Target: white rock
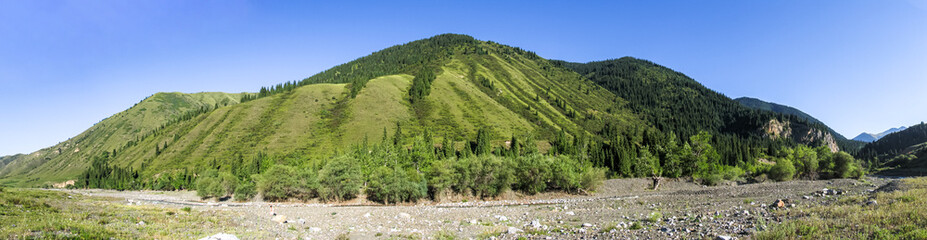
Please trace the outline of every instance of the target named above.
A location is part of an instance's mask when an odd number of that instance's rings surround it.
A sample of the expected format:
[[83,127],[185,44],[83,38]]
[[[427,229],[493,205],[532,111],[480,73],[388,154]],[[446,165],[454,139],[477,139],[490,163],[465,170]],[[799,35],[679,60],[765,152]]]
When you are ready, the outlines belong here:
[[199,239],[200,240],[238,240],[240,239],[235,236],[230,234],[219,233],[211,236]]
[[320,232],[321,230],[321,228],[315,227],[310,227],[309,230],[311,232]]
[[730,236],[720,235],[715,238],[717,240],[733,240],[733,237]]
[[138,226],[143,226],[147,224],[143,221],[141,221],[136,224]]
[[366,213],[362,216],[366,218],[372,217],[371,216],[371,215],[368,211],[368,213]]
[[583,222],[582,227],[592,227],[593,225],[589,223],[584,223]]
[[543,227],[543,223],[542,225],[539,220],[536,219],[531,221],[530,225],[532,228],[539,229]]
[[494,217],[498,219],[500,221],[508,221],[508,218],[506,216],[500,215],[495,215]]
[[509,227],[507,233],[510,234],[516,234],[520,232],[523,232],[523,230],[513,227]]
[[576,214],[572,211],[569,211],[564,214],[568,215],[572,215],[571,216]]
[[300,218],[296,221],[300,224],[301,224],[301,225],[306,223],[306,220],[302,218]]
[[398,215],[400,218],[409,219],[411,218],[411,215],[407,213],[401,213]]

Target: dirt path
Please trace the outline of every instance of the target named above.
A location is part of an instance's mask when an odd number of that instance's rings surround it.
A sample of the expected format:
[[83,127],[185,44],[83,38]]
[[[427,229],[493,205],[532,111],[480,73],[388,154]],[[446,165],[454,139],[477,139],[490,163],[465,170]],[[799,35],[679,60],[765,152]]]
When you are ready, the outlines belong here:
[[[863,194],[889,181],[882,178],[870,178],[864,181],[851,180],[801,181],[708,187],[682,181],[667,181],[657,191],[647,190],[651,182],[646,179],[626,179],[608,180],[598,192],[589,196],[581,196],[550,193],[533,196],[513,196],[493,201],[475,201],[440,203],[423,203],[405,206],[370,206],[370,202],[356,201],[345,204],[308,203],[220,202],[200,202],[194,192],[67,190],[86,195],[106,197],[120,203],[157,205],[169,208],[190,207],[197,211],[211,211],[225,215],[245,228],[236,234],[245,238],[316,239],[330,239],[343,235],[355,239],[373,239],[397,237],[430,238],[442,234],[465,238],[491,238],[513,239],[522,236],[532,239],[571,239],[594,237],[607,239],[624,238],[686,239],[724,235],[743,238],[767,225],[782,220],[770,217],[768,205],[779,199],[789,199],[791,204],[825,204],[845,195]],[[846,194],[824,197],[813,194],[825,188],[837,189]],[[276,213],[286,217],[287,223],[279,223],[272,220],[271,205]]]

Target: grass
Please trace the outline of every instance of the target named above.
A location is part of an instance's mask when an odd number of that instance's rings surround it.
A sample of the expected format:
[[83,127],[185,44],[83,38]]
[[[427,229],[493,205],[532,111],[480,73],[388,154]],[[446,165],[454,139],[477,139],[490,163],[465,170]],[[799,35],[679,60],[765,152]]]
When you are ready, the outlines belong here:
[[[755,239],[795,239],[799,238],[822,239],[927,239],[927,206],[927,177],[902,180],[911,188],[905,191],[885,192],[843,198],[833,205],[800,207],[776,213],[782,216],[798,216],[795,218],[774,226],[769,229],[758,234]],[[877,204],[866,204],[871,200],[875,200]]]
[[165,214],[172,212],[158,207],[113,204],[101,199],[68,194],[61,192],[26,189],[7,189],[0,194],[0,223],[0,239],[24,239],[37,238],[60,239],[181,239],[200,238],[214,234],[218,231],[235,232],[236,229],[216,224],[227,221],[219,217],[198,213],[184,214]]

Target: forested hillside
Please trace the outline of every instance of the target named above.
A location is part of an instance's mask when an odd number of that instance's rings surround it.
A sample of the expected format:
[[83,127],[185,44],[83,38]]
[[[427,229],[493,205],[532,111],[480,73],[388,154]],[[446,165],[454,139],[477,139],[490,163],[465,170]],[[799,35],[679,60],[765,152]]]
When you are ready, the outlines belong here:
[[[703,86],[699,83],[683,74],[645,60],[626,57],[618,59],[581,64],[577,63],[559,62],[562,66],[572,69],[615,93],[620,97],[629,101],[628,106],[636,113],[662,131],[675,133],[681,136],[692,136],[703,130],[718,135],[713,140],[726,164],[734,164],[756,158],[762,154],[775,155],[780,146],[791,146],[790,141],[777,141],[776,137],[786,137],[798,142],[815,146],[830,145],[831,149],[837,150],[832,138],[829,134],[821,134],[821,129],[828,129],[823,124],[811,123],[795,116],[747,108],[725,96]],[[760,148],[766,151],[755,151]]]
[[528,51],[462,35],[446,34],[391,47],[300,80],[262,88],[256,94],[192,94],[160,93],[119,114],[105,120],[74,139],[9,162],[0,173],[11,184],[34,186],[77,179],[77,187],[131,189],[197,189],[206,197],[261,195],[282,200],[289,198],[339,200],[350,198],[363,186],[368,195],[384,202],[410,201],[427,196],[437,198],[447,191],[490,198],[509,188],[529,193],[551,190],[578,192],[592,191],[606,174],[613,177],[672,177],[693,176],[709,184],[752,177],[776,179],[860,176],[861,170],[846,153],[834,154],[837,145],[825,127],[793,116],[747,108],[677,72],[646,61],[630,58],[582,64],[546,60]]

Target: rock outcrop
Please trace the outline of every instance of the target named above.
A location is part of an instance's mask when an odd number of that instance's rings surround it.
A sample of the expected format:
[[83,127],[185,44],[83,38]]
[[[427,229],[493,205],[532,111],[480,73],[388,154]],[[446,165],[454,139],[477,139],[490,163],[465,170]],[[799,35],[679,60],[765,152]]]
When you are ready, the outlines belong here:
[[768,123],[764,125],[762,129],[764,136],[772,139],[785,138],[790,139],[799,143],[815,146],[825,146],[829,148],[831,152],[837,152],[840,150],[833,135],[825,131],[802,124],[792,124],[792,122],[786,121],[781,122],[776,119],[772,119]]

